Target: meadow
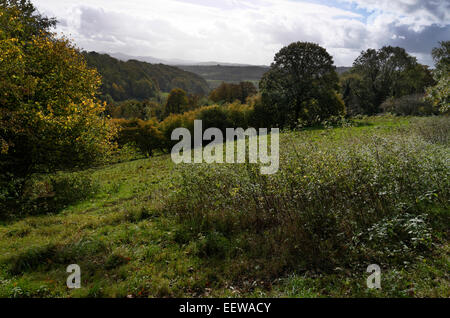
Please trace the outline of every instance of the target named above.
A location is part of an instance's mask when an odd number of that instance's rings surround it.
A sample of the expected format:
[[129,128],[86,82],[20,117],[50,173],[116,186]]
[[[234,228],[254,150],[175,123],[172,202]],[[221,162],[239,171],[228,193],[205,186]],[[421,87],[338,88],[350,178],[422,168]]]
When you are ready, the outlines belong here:
[[[110,164],[84,171],[37,175],[28,186],[30,200],[27,213],[0,222],[0,297],[450,297],[448,228],[449,220],[450,179],[449,118],[445,116],[424,118],[412,117],[396,117],[388,115],[355,119],[341,124],[283,132],[280,141],[280,171],[272,176],[261,176],[256,165],[173,165],[169,154],[137,159],[131,150],[111,159]],[[366,267],[371,264],[380,264],[382,271],[382,290],[368,290]],[[81,267],[82,289],[69,290],[66,286],[68,264],[77,264]]]

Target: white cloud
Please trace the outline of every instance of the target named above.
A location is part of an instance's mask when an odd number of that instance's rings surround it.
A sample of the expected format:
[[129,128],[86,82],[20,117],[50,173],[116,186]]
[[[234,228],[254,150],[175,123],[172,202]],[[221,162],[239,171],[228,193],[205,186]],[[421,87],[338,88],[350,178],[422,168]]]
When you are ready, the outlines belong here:
[[[57,17],[61,22],[57,30],[71,36],[82,49],[111,52],[122,52],[130,55],[153,56],[166,59],[177,58],[200,61],[218,61],[257,64],[269,64],[277,50],[293,41],[311,41],[323,45],[334,56],[336,65],[350,65],[361,50],[401,41],[407,43],[414,37],[432,27],[448,26],[448,13],[443,13],[431,6],[418,5],[419,1],[407,0],[396,1],[348,0],[339,0],[356,4],[360,7],[375,12],[366,22],[364,16],[349,9],[340,9],[337,3],[333,6],[300,1],[276,0],[227,0],[223,1],[203,0],[130,0],[126,2],[115,0],[33,0],[42,13]],[[415,52],[424,55],[423,49]],[[388,7],[389,2],[396,4]],[[426,47],[428,53],[432,47]]]

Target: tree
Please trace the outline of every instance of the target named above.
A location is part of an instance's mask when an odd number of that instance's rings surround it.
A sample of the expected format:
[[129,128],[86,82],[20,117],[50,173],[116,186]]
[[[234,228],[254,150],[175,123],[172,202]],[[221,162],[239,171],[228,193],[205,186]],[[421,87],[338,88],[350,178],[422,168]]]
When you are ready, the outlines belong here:
[[346,108],[338,94],[339,82],[332,58],[325,49],[314,43],[302,42],[297,42],[285,47],[277,53],[269,71],[263,77],[260,83],[260,88],[262,96],[262,107],[258,107],[258,111],[264,112],[265,123],[280,126],[295,126],[299,120],[307,122],[311,124],[318,121],[329,118],[330,116],[343,114]]
[[439,79],[444,76],[447,75],[450,71],[450,41],[441,41],[440,43],[439,41],[440,47],[432,49],[432,56],[434,60],[435,64],[435,76]]
[[403,48],[397,47],[385,46],[379,50],[369,49],[365,51],[357,58],[353,64],[353,68],[349,74],[345,75],[342,81],[343,93],[346,104],[351,113],[360,113],[372,115],[380,112],[380,105],[387,99],[391,97],[398,98],[402,96],[415,94],[424,93],[426,87],[433,84],[433,80],[430,72],[427,67],[419,64],[416,59],[408,54]]
[[109,96],[116,102],[132,99],[142,100],[151,99],[159,101],[160,92],[169,92],[175,88],[180,88],[191,94],[204,95],[209,92],[209,87],[205,79],[196,74],[184,71],[176,67],[160,64],[151,64],[134,60],[130,60],[126,62],[118,60],[106,54],[101,54],[94,52],[83,52],[89,66],[97,69],[102,78],[101,99],[106,100]]
[[432,49],[432,55],[435,62],[434,78],[437,82],[436,86],[431,87],[427,89],[427,94],[426,99],[434,105],[435,109],[438,109],[442,113],[447,114],[450,110],[450,41],[444,41],[440,43],[440,47]]
[[[50,35],[50,29],[56,26],[57,21],[53,18],[44,17],[37,12],[33,4],[27,0],[0,0],[0,10],[4,15],[10,15],[14,12],[13,16],[16,20],[13,24],[9,24],[6,19],[2,19],[0,23],[0,28],[6,32],[9,33],[12,38],[19,38],[22,40],[31,40],[33,36]],[[16,27],[20,25],[19,29]]]
[[179,114],[184,112],[189,102],[186,92],[182,89],[176,88],[171,91],[168,97],[165,110],[167,115],[172,114]]
[[121,120],[115,120],[115,123],[120,126],[119,133],[118,137],[119,145],[124,145],[128,143],[134,143],[144,155],[151,157],[155,149],[161,149],[163,145],[163,136],[161,132],[158,127],[158,123],[154,120],[144,121],[139,119],[129,120],[119,119]]
[[123,102],[117,103],[117,105],[112,109],[111,114],[113,118],[122,118],[131,120],[132,119],[147,119],[146,114],[145,107],[143,103],[137,100],[128,100]]
[[43,18],[35,13],[31,3],[27,1],[2,1],[0,8],[0,139],[1,146],[0,169],[7,172],[15,177],[26,177],[33,173],[90,165],[111,150],[111,140],[115,131],[106,118],[100,117],[104,110],[104,105],[98,102],[95,97],[101,82],[96,70],[88,68],[84,59],[77,49],[66,39],[56,38],[48,29],[55,20]]
[[240,103],[246,103],[248,98],[253,96],[257,94],[258,93],[257,89],[253,83],[248,81],[244,81],[246,82],[240,82],[240,89],[242,93],[240,101],[242,102]]
[[214,102],[218,103],[219,102],[227,103],[231,103],[237,100],[242,103],[246,102],[247,98],[257,94],[257,90],[253,83],[249,82],[241,82],[238,84],[227,83],[223,82],[222,84],[210,93],[210,99]]

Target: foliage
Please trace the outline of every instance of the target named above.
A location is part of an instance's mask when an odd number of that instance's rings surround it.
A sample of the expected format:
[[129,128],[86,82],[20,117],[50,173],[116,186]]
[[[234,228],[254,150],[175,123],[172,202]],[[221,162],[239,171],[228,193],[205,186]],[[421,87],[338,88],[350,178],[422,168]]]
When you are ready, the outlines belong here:
[[162,105],[156,102],[147,100],[142,101],[134,100],[127,100],[127,101],[115,103],[108,104],[106,110],[108,114],[113,118],[121,118],[130,120],[135,119],[148,120],[152,118],[158,118],[160,121],[163,117],[164,109]]
[[[1,45],[0,70],[1,77],[0,94],[1,113],[0,111],[2,149],[1,162],[2,167],[19,174],[24,175],[31,171],[62,168],[90,164],[110,149],[109,140],[113,133],[105,118],[98,117],[104,110],[104,106],[96,101],[94,96],[101,81],[95,70],[88,68],[83,58],[68,40],[44,37],[35,37],[30,41],[12,38],[4,30],[0,30]],[[16,19],[2,13],[1,19]],[[16,24],[16,30],[20,30],[22,25]]]
[[296,42],[282,49],[275,55],[275,59],[271,66],[270,71],[266,73],[260,83],[260,88],[262,96],[262,106],[258,111],[263,113],[263,117],[265,122],[282,127],[295,126],[299,119],[312,123],[321,121],[333,115],[339,115],[344,113],[345,107],[337,92],[339,88],[338,76],[331,57],[325,49],[316,44],[304,42]]
[[[48,175],[38,175],[20,182],[11,188],[16,191],[20,189],[20,196],[14,195],[9,191],[10,198],[2,198],[0,193],[0,206],[1,208],[0,219],[16,219],[24,216],[39,215],[58,212],[70,205],[90,198],[98,191],[98,186],[91,176],[85,173],[80,172],[69,175],[60,174]],[[11,200],[17,200],[16,204],[12,204]]]
[[411,56],[402,48],[396,47],[386,46],[378,50],[369,49],[363,52],[355,61],[351,71],[343,76],[341,81],[343,97],[350,114],[365,114],[372,115],[380,112],[380,106],[387,98],[391,97],[398,98],[407,95],[424,93],[426,87],[430,86],[434,83],[431,73],[426,66],[420,65],[415,58]]
[[405,116],[418,116],[437,115],[435,108],[433,108],[432,104],[426,100],[424,100],[424,94],[415,94],[413,95],[408,95],[397,98],[392,97],[387,99],[379,108],[384,112],[388,112],[396,115]]
[[435,69],[434,73],[437,78],[438,79],[442,77],[447,75],[450,71],[450,41],[441,41],[440,43],[439,41],[440,47],[434,48],[432,51],[432,56],[435,62]]
[[[95,297],[141,298],[154,297],[247,297],[251,298],[270,297],[450,297],[450,284],[448,277],[450,250],[445,240],[448,226],[448,210],[439,210],[439,202],[433,194],[430,198],[426,219],[421,213],[416,215],[426,223],[412,227],[414,234],[408,235],[408,244],[415,238],[426,237],[430,224],[440,224],[441,232],[432,226],[432,251],[419,247],[406,252],[414,256],[399,264],[393,261],[382,266],[382,290],[368,290],[366,285],[368,260],[363,260],[359,268],[350,270],[346,267],[335,268],[331,271],[305,270],[299,261],[293,270],[287,267],[272,280],[264,272],[267,268],[245,256],[246,249],[239,248],[247,242],[253,246],[258,245],[246,234],[238,241],[217,231],[206,232],[193,237],[188,224],[180,224],[170,211],[161,212],[172,192],[179,190],[179,169],[175,169],[169,156],[157,156],[146,159],[129,161],[84,171],[99,185],[97,194],[87,199],[69,206],[57,214],[26,217],[0,224],[0,297],[56,297],[60,298]],[[428,125],[439,117],[410,119],[382,116],[357,120],[359,126],[331,129],[311,129],[281,138],[291,139],[296,145],[307,144],[302,149],[316,154],[324,143],[333,143],[336,149],[348,144],[362,136],[383,133],[388,137],[398,128],[404,129],[406,134],[413,135],[410,129],[416,126],[415,122],[430,121]],[[83,280],[81,289],[68,289],[66,267],[73,262],[81,266]],[[393,219],[394,228],[406,228],[414,218],[407,217],[413,210],[408,210],[403,219],[401,214]],[[381,229],[382,221],[371,233],[381,233],[376,238],[389,243],[396,243],[387,237],[396,234]],[[281,155],[293,147],[290,142],[281,143]],[[279,264],[279,259],[268,257],[264,262],[267,266]],[[278,256],[283,245],[275,245],[271,252]],[[253,278],[259,267],[261,279]],[[214,195],[204,202],[213,202]],[[64,177],[74,174],[65,172]],[[329,196],[325,202],[334,200]],[[367,212],[363,208],[361,216]]]
[[266,66],[252,66],[242,65],[238,66],[226,65],[180,65],[178,67],[186,71],[191,72],[197,74],[202,77],[210,83],[218,83],[217,86],[224,82],[229,83],[233,83],[237,84],[241,82],[246,81],[259,82],[264,74],[270,69]]
[[246,103],[248,97],[254,96],[257,92],[256,87],[250,82],[241,82],[238,84],[232,84],[223,82],[221,85],[210,93],[210,99],[214,102],[231,103],[235,101],[239,101],[242,103]]
[[158,124],[155,120],[144,121],[139,119],[130,120],[118,119],[113,122],[119,126],[118,143],[121,146],[131,143],[135,144],[142,153],[147,156],[152,156],[155,149],[162,149],[163,135],[159,129]]
[[115,101],[123,101],[129,99],[136,99],[140,100],[156,98],[160,90],[164,92],[169,92],[173,89],[180,88],[190,93],[204,95],[209,91],[209,87],[203,78],[195,74],[184,71],[175,67],[159,64],[158,65],[132,60],[126,62],[120,61],[105,54],[101,54],[94,52],[84,53],[90,67],[95,67],[102,76],[103,80],[102,91],[102,99],[107,100],[108,96]]
[[193,136],[194,121],[197,117],[200,110],[201,109],[197,109],[197,110],[186,112],[182,114],[171,114],[160,123],[160,128],[162,132],[163,136],[163,141],[164,147],[168,152],[176,143],[177,145],[178,141],[172,141],[171,136],[173,131],[178,128],[188,128]]
[[[401,264],[425,257],[432,249],[432,218],[439,219],[437,223],[448,222],[448,202],[449,194],[448,173],[448,149],[427,142],[411,130],[391,129],[385,131],[356,134],[347,133],[340,137],[332,131],[321,135],[319,139],[309,139],[302,133],[292,133],[281,140],[282,153],[281,168],[278,174],[270,176],[260,175],[258,166],[214,165],[203,165],[181,169],[180,187],[176,189],[168,210],[175,214],[182,228],[181,243],[201,237],[211,238],[213,242],[206,244],[206,253],[210,258],[212,253],[228,264],[244,264],[241,272],[230,273],[224,266],[224,275],[231,275],[265,279],[278,277],[286,271],[307,270],[331,272],[337,267],[348,269],[360,268],[361,264]],[[420,122],[427,126],[433,126],[432,120]]]
[[434,77],[437,82],[437,85],[427,89],[427,98],[433,105],[437,109],[444,114],[448,114],[450,110],[450,41],[444,41],[440,43],[441,47],[433,49],[432,53],[435,64]]
[[165,112],[167,115],[174,114],[179,114],[184,112],[187,111],[187,106],[189,101],[186,93],[183,89],[176,88],[171,91],[167,100],[167,102],[165,108]]
[[440,78],[436,86],[430,87],[427,91],[427,99],[433,104],[434,108],[439,110],[443,114],[448,114],[450,110],[450,75]]
[[[13,38],[19,38],[23,40],[31,40],[33,36],[37,36],[50,35],[50,29],[56,26],[56,19],[43,16],[37,12],[33,4],[27,0],[0,0],[0,11],[4,14],[14,12],[14,16],[15,22],[11,24],[7,19],[1,19],[0,25],[0,29],[4,30]],[[15,28],[18,24],[22,27],[19,29]]]
[[[50,20],[41,21],[39,15],[29,15],[28,3],[24,14],[19,7],[0,7],[0,26],[8,26],[0,28],[0,111],[0,168],[2,172],[0,179],[0,188],[10,188],[12,183],[18,187],[6,196],[20,198],[23,186],[17,184],[17,180],[23,181],[33,173],[90,166],[103,159],[113,147],[111,140],[115,131],[106,118],[101,117],[105,107],[94,98],[100,83],[100,79],[96,71],[87,67],[85,60],[75,47],[65,38],[57,38],[47,30],[29,30],[33,25],[37,28],[48,24]],[[29,19],[37,19],[34,25]],[[31,32],[40,35],[30,35]]]

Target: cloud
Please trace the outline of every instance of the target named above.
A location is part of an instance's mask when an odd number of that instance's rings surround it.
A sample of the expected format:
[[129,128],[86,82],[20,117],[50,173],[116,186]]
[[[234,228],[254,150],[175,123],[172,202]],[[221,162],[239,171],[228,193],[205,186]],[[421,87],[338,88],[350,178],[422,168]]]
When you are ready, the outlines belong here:
[[[428,4],[413,0],[389,1],[356,0],[322,1],[314,4],[314,0],[304,1],[274,0],[226,0],[222,1],[204,0],[130,0],[126,3],[116,0],[33,0],[42,13],[57,17],[61,22],[57,30],[68,35],[83,49],[110,52],[122,52],[130,55],[151,56],[167,59],[177,58],[200,61],[217,61],[256,64],[270,64],[275,53],[283,46],[295,41],[309,41],[321,44],[334,56],[336,65],[350,65],[361,51],[370,47],[378,48],[387,44],[403,46],[423,61],[430,62],[429,53],[438,40],[443,40],[449,29],[448,5],[445,1],[432,1]],[[356,6],[360,10],[352,10]]]
[[447,0],[384,0],[340,0],[340,1],[352,3],[356,4],[358,7],[372,11],[377,11],[392,14],[398,18],[408,23],[415,28],[425,27],[433,24],[437,24],[441,26],[448,25],[450,20],[450,2]]

